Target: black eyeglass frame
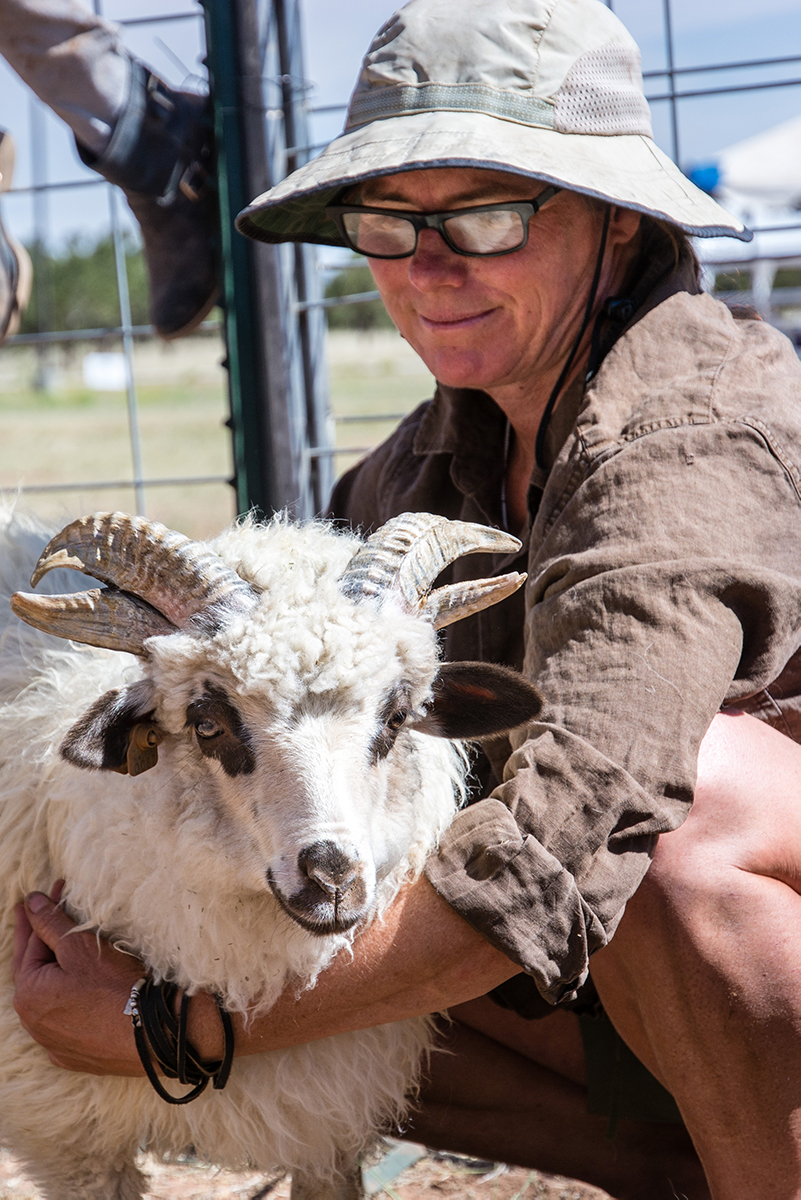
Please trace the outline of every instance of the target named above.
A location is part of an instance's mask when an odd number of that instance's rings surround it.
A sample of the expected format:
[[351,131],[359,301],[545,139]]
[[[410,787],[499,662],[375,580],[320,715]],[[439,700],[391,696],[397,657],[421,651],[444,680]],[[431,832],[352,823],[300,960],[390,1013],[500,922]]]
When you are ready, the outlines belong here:
[[[530,219],[551,199],[564,189],[550,184],[538,197],[527,201],[502,202],[441,212],[421,213],[370,206],[348,205],[330,205],[325,208],[325,213],[336,225],[350,249],[364,257],[392,260],[410,257],[416,252],[420,230],[428,228],[435,229],[454,253],[468,257],[497,257],[516,252],[527,244]],[[491,211],[517,211],[521,217],[523,225],[523,239],[516,245],[508,249],[486,252],[463,250],[453,243],[445,227],[445,221],[469,214]],[[351,240],[344,223],[343,217],[350,212],[397,217],[407,221],[415,229],[415,241],[412,249],[401,254],[370,254],[358,248]]]

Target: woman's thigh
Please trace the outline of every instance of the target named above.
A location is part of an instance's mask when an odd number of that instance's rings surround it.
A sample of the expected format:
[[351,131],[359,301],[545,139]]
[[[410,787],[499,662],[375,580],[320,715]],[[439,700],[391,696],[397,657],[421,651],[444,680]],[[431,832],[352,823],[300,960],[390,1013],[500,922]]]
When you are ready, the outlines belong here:
[[562,1011],[540,1020],[527,1021],[484,998],[450,1009],[451,1023],[441,1029],[440,1051],[432,1053],[406,1136],[433,1147],[538,1169],[594,1184],[622,1200],[667,1200],[680,1194],[691,1200],[710,1200],[701,1169],[686,1130],[679,1126],[620,1119],[614,1139],[609,1138],[610,1117],[589,1112],[583,1049],[576,1016]]
[[[628,906],[612,942],[592,959],[592,975],[608,1013],[625,1040],[651,1071],[673,1091],[700,1078],[702,1059],[730,1058],[745,1052],[752,1039],[771,1028],[774,1047],[782,1043],[782,1053],[799,1054],[796,1040],[801,1024],[801,746],[751,716],[729,710],[716,716],[700,750],[696,799],[688,819],[678,830],[660,837],[649,872]],[[769,1061],[768,1045],[760,1053],[763,1063]]]

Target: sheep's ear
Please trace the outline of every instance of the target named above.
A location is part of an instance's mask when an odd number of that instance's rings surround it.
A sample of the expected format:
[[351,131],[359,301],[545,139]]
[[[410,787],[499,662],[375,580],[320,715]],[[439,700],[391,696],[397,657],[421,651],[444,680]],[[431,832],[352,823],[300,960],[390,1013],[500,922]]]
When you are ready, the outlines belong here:
[[441,665],[433,685],[433,699],[424,717],[408,726],[419,732],[452,739],[478,739],[510,730],[537,716],[542,706],[542,699],[536,688],[517,672],[494,664],[475,662],[455,662]]
[[100,697],[68,732],[60,748],[61,756],[73,765],[86,769],[112,770],[124,774],[137,775],[156,765],[158,758],[158,745],[164,737],[153,720],[153,703],[152,688],[146,680],[126,688],[112,690]]

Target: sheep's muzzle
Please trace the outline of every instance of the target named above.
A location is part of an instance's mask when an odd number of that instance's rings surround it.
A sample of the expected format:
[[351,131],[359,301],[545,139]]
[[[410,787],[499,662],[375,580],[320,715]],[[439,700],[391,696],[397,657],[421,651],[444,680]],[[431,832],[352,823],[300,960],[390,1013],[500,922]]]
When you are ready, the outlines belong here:
[[330,840],[321,840],[301,850],[296,864],[303,884],[290,896],[285,896],[277,886],[271,872],[266,875],[272,891],[286,913],[307,931],[320,935],[343,932],[351,928],[366,915],[368,891],[364,878],[362,864],[345,853]]

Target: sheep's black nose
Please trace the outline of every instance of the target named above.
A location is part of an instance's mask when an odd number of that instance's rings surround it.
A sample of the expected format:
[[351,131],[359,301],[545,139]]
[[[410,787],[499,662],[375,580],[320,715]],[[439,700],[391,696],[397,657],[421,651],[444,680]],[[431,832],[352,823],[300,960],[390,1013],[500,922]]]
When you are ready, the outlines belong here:
[[298,868],[301,874],[315,884],[326,894],[332,897],[346,893],[361,876],[361,867],[359,862],[350,858],[330,840],[322,840],[303,849],[298,856]]

